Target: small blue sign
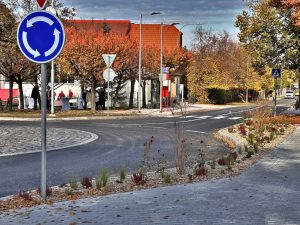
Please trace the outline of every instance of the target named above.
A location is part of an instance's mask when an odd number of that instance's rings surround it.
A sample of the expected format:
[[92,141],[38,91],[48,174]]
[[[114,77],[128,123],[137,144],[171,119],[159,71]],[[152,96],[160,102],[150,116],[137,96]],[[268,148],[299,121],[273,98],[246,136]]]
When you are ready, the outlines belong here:
[[17,39],[19,47],[22,52],[29,60],[40,64],[49,62],[55,59],[59,55],[62,50],[64,46],[65,40],[65,33],[64,28],[60,20],[54,15],[48,12],[44,11],[36,11],[25,16],[22,20],[19,25],[17,33]]
[[281,76],[281,69],[277,69],[273,68],[272,71],[272,77],[275,78],[280,78]]
[[165,74],[169,74],[169,67],[163,67],[163,73]]

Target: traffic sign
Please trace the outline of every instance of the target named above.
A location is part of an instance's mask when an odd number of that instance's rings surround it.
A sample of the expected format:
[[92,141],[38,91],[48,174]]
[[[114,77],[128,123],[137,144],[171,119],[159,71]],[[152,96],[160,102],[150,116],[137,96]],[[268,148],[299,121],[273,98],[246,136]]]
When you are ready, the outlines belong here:
[[169,67],[163,67],[163,73],[165,74],[169,74]]
[[111,67],[112,63],[113,63],[116,57],[116,54],[103,54],[102,56],[107,66],[107,67]]
[[41,10],[44,9],[45,6],[47,2],[47,0],[36,0],[38,5]]
[[40,64],[49,62],[55,59],[59,55],[62,50],[64,46],[65,40],[65,35],[64,28],[60,20],[54,15],[48,12],[44,11],[36,11],[27,15],[20,23],[17,33],[17,37],[18,45],[21,51],[30,61],[35,62]]
[[103,77],[106,82],[110,81],[114,81],[112,80],[116,77],[114,76],[117,76],[114,71],[113,69],[109,68],[110,69],[106,69],[103,73]]
[[273,68],[272,71],[272,77],[275,78],[280,78],[281,76],[281,69]]

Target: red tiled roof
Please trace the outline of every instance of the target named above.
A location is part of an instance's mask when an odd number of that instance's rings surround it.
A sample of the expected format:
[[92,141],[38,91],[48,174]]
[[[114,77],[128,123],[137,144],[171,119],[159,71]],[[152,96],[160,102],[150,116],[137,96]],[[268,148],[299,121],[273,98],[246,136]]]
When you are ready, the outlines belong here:
[[[149,46],[153,46],[159,48],[160,48],[161,36],[161,25],[159,24],[143,24],[142,27],[142,41],[143,45]],[[171,25],[164,25],[162,26],[163,32],[163,48],[169,50],[171,50],[181,46],[181,36],[182,34],[175,26]],[[139,41],[139,35],[140,25],[138,24],[131,24],[130,38],[134,40]]]
[[[91,29],[103,31],[104,24],[107,24],[110,29],[111,34],[112,33],[124,35],[129,35],[132,40],[139,41],[139,32],[140,24],[131,24],[129,20],[67,20],[65,22],[65,26],[73,26],[81,30],[87,30]],[[156,47],[160,49],[161,25],[159,24],[142,24],[142,39],[143,45]],[[182,34],[175,26],[171,25],[162,25],[163,33],[163,48],[167,50],[171,50],[177,47],[181,47],[181,38]]]
[[92,29],[99,30],[103,30],[104,23],[105,24],[107,24],[110,29],[110,32],[115,33],[113,34],[128,35],[130,31],[130,20],[68,20],[66,21],[65,22],[65,26],[73,26],[81,30]]

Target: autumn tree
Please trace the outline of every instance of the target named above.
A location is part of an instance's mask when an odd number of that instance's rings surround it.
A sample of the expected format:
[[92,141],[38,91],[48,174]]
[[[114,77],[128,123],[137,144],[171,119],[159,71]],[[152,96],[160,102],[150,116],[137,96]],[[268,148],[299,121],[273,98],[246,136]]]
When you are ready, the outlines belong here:
[[249,60],[247,52],[243,51],[238,44],[231,40],[227,32],[216,34],[209,30],[205,30],[200,27],[196,30],[196,39],[193,48],[193,59],[188,70],[188,86],[192,95],[196,97],[198,101],[207,102],[209,101],[208,96],[208,89],[220,89],[227,90],[235,88],[247,91],[249,89],[259,89],[256,82],[257,80],[257,74],[251,70],[250,65],[248,65]]
[[237,17],[236,26],[240,29],[239,38],[242,45],[250,54],[253,60],[252,61],[253,65],[260,74],[264,74],[268,68],[280,67],[284,69],[299,71],[300,64],[299,53],[300,55],[299,38],[299,34],[300,28],[295,26],[295,18],[293,15],[293,10],[289,7],[280,7],[280,4],[284,4],[284,1],[270,1],[268,0],[258,1],[253,0],[248,3],[249,10],[243,12]]
[[27,81],[38,74],[39,74],[39,70],[37,65],[31,62],[24,57],[20,51],[17,45],[16,36],[16,32],[17,26],[16,19],[14,15],[10,9],[2,2],[0,5],[0,11],[2,12],[0,18],[0,22],[2,26],[2,32],[0,44],[0,56],[1,54],[0,63],[0,73],[4,76],[9,80],[10,84],[9,110],[12,110],[12,92],[13,82],[16,82],[18,84],[20,103],[20,108],[24,109],[23,89],[22,85],[24,81]]
[[137,62],[137,47],[136,43],[132,42],[127,36],[114,34],[106,34],[100,30],[88,29],[84,30],[73,27],[66,27],[66,33],[68,38],[64,50],[59,58],[59,62],[62,66],[63,72],[87,84],[91,89],[91,104],[92,110],[95,110],[95,88],[98,86],[104,86],[104,82],[102,74],[106,67],[105,63],[101,55],[109,53],[117,55],[112,67],[117,75],[113,83],[115,84],[114,93],[114,99],[116,99],[118,95],[120,95],[124,82],[131,78],[132,74],[136,74]]
[[[2,0],[13,13],[17,21],[21,19],[27,14],[37,9],[37,5],[36,0]],[[63,19],[67,19],[71,18],[75,15],[76,11],[74,8],[65,7],[61,0],[53,0],[53,6],[56,11],[58,16]],[[46,4],[46,7],[52,6],[52,1],[48,1]]]

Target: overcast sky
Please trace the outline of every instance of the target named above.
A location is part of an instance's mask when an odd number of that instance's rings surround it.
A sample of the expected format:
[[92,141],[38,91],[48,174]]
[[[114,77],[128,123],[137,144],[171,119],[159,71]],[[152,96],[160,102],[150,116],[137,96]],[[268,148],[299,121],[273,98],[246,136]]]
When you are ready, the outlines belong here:
[[[225,30],[229,32],[233,38],[237,40],[236,36],[238,31],[234,26],[235,18],[245,7],[245,0],[126,0],[62,0],[65,4],[65,6],[77,8],[77,18],[84,19],[115,19],[130,20],[135,23],[139,23],[139,17],[141,13],[144,14],[143,19],[143,23],[160,23],[161,19],[162,19],[164,23],[181,23],[177,25],[178,29],[182,28],[184,45],[190,46],[191,40],[193,37],[192,33],[195,28],[192,25],[181,27],[186,24],[203,24],[203,28],[210,28],[216,32]],[[147,16],[152,12],[161,12],[163,16]]]

